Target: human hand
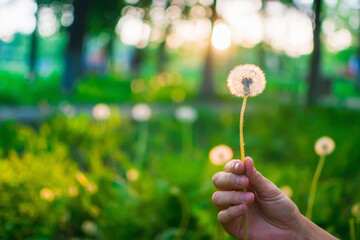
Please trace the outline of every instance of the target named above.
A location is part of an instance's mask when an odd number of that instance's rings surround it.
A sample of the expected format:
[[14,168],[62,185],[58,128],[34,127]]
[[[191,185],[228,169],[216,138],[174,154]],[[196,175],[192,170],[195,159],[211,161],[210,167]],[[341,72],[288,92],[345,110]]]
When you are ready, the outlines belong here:
[[[216,173],[213,178],[213,182],[215,186],[219,191],[215,192],[212,198],[215,205],[220,211],[218,215],[219,221],[227,232],[232,236],[237,238],[242,239],[244,234],[243,221],[243,215],[247,212],[247,217],[248,239],[264,240],[279,239],[337,239],[332,236],[301,215],[296,205],[274,184],[263,176],[255,169],[253,160],[248,156],[244,163],[239,160],[233,160],[227,163],[225,167],[225,172]],[[245,186],[248,192],[241,191]]]

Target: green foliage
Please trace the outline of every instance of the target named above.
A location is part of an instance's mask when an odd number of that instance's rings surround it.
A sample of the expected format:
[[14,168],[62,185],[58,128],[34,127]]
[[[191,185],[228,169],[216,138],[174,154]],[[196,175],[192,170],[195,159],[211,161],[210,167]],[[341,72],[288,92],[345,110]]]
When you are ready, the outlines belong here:
[[[217,210],[211,202],[211,196],[215,189],[210,180],[216,171],[222,171],[222,167],[211,165],[207,154],[214,145],[227,144],[235,150],[235,157],[239,157],[238,134],[238,112],[232,108],[224,106],[220,112],[215,112],[209,107],[199,107],[199,118],[193,129],[194,143],[192,153],[182,153],[181,126],[170,114],[155,116],[149,123],[149,140],[144,167],[137,170],[133,161],[136,147],[138,124],[112,108],[112,115],[107,121],[96,121],[84,115],[69,118],[59,115],[32,126],[13,122],[1,122],[0,153],[0,235],[5,239],[69,238],[74,237],[92,239],[141,239],[172,239],[179,233],[181,221],[186,224],[183,239],[229,239],[217,222]],[[259,170],[279,186],[288,185],[293,189],[294,194],[292,198],[303,213],[306,208],[310,183],[318,160],[313,149],[314,143],[319,136],[330,135],[337,144],[335,152],[327,158],[319,183],[314,205],[314,221],[335,235],[347,238],[351,206],[360,199],[357,184],[360,180],[358,173],[360,151],[357,145],[360,141],[359,113],[345,110],[323,109],[302,110],[291,107],[270,106],[270,111],[264,110],[261,104],[249,102],[245,126],[246,154],[253,157]],[[139,178],[132,180],[129,176],[129,171],[136,169]]]

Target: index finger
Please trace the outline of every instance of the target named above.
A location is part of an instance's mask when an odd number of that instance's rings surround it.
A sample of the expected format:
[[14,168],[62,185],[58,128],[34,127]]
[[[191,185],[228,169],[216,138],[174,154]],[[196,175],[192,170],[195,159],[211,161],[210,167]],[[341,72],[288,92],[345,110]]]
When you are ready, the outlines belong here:
[[245,166],[243,162],[241,160],[237,159],[234,159],[230,161],[225,165],[225,170],[226,172],[230,172],[235,174],[240,175],[244,174],[245,170]]

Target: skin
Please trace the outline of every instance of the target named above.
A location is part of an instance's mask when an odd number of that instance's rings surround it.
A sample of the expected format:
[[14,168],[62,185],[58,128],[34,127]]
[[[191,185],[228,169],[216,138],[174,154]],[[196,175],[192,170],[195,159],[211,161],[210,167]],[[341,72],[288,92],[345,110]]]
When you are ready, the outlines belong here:
[[[225,172],[219,172],[214,175],[213,182],[218,191],[213,194],[212,201],[219,210],[218,219],[227,233],[236,238],[242,239],[243,235],[243,214],[247,212],[248,230],[248,240],[297,239],[323,239],[337,239],[313,223],[302,215],[293,201],[289,198],[274,184],[263,176],[255,169],[253,160],[247,156],[244,163],[239,160],[233,160],[227,163],[225,167]],[[247,193],[241,190],[246,187]]]

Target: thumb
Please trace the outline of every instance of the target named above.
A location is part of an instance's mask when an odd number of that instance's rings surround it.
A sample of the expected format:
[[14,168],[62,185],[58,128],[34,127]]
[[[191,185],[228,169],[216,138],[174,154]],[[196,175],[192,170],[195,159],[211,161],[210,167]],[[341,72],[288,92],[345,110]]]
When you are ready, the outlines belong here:
[[253,159],[249,157],[245,157],[245,173],[249,180],[250,185],[259,197],[264,199],[271,198],[278,196],[281,192],[281,191],[276,185],[266,178],[259,172],[255,169]]

